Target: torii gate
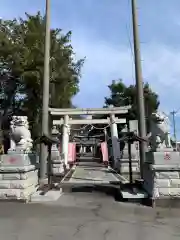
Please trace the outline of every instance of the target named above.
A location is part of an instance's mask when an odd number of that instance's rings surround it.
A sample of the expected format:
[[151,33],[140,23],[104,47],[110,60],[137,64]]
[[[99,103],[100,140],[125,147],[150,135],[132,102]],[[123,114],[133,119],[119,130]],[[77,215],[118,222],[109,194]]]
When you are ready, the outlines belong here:
[[[120,115],[122,114],[123,115],[128,113],[131,106],[115,107],[110,106],[109,108],[88,108],[84,109],[78,108],[70,109],[72,108],[61,109],[53,108],[49,108],[49,111],[52,116],[62,116],[64,117],[59,120],[53,120],[53,125],[55,126],[59,125],[63,125],[62,147],[62,152],[64,156],[64,162],[67,167],[68,167],[68,145],[69,141],[70,125],[77,124],[81,125],[86,124],[110,124],[112,143],[112,147],[114,159],[114,164],[115,168],[119,168],[120,167],[119,162],[120,164],[120,149],[118,139],[117,123],[118,124],[126,123],[126,118],[118,118],[115,116],[116,114]],[[88,119],[77,119],[79,120],[69,118],[69,115],[89,115]],[[92,119],[92,115],[109,115],[110,117],[106,119]]]

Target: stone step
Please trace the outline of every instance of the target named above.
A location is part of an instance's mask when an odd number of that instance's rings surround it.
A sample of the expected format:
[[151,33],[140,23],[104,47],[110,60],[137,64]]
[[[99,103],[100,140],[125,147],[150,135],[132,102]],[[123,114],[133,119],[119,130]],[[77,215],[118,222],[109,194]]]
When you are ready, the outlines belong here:
[[148,194],[144,191],[137,189],[136,188],[136,193],[132,193],[132,191],[127,189],[128,190],[123,190],[121,191],[120,189],[121,195],[122,193],[122,198],[125,199],[141,199],[148,198]]

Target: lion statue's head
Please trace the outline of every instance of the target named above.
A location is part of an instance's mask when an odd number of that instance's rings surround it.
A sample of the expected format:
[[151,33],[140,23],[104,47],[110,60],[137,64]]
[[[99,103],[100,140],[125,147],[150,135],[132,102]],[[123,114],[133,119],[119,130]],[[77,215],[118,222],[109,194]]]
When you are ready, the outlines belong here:
[[170,130],[170,121],[167,115],[162,112],[154,112],[156,113],[152,113],[152,119],[153,125],[155,124],[159,129],[160,130],[164,133],[169,132]]
[[12,119],[11,124],[14,126],[28,126],[28,120],[27,116],[13,116]]

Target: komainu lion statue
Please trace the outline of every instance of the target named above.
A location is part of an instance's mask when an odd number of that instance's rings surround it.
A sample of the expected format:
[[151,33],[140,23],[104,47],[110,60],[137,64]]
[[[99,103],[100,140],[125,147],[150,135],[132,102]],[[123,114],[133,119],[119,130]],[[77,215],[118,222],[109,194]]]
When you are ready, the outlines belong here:
[[172,148],[170,137],[170,125],[169,118],[162,112],[157,112],[152,114],[151,123],[151,131],[153,139],[151,140],[153,141],[152,144],[156,148]]
[[31,150],[32,146],[32,145],[33,140],[31,138],[31,134],[29,129],[29,125],[28,121],[27,116],[13,116],[12,118],[10,130],[11,140],[11,145],[10,150],[16,150],[16,148],[20,149],[21,150],[27,151],[27,152]]

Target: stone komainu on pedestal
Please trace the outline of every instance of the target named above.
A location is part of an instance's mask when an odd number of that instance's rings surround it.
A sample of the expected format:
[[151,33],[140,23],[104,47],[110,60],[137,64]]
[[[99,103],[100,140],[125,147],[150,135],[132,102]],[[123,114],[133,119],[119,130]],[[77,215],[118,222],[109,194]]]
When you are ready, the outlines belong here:
[[28,121],[26,116],[13,116],[11,123],[11,130],[10,134],[11,138],[11,144],[8,154],[0,155],[0,199],[15,200],[21,200],[26,201],[30,200],[31,195],[35,192],[38,184],[38,174],[35,165],[36,154],[33,154],[31,150],[32,144],[31,134],[29,130],[29,126]]
[[28,121],[27,116],[13,116],[12,119],[10,128],[11,144],[9,151],[16,151],[17,149],[21,151],[30,152],[32,147],[32,142],[33,142],[31,138],[31,133],[29,129],[29,125]]
[[[144,175],[144,187],[149,194],[153,201],[158,204],[159,202],[163,203],[168,202],[173,199],[179,199],[178,201],[180,202],[180,153],[174,150],[172,146],[171,147],[170,132],[169,134],[170,129],[169,122],[167,118],[164,114],[158,112],[152,115],[151,128],[150,148],[146,155],[146,162],[144,163],[144,167],[143,171]],[[169,201],[163,201],[167,199]]]

